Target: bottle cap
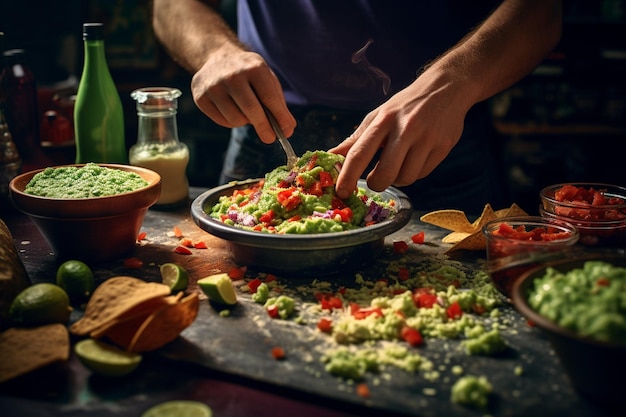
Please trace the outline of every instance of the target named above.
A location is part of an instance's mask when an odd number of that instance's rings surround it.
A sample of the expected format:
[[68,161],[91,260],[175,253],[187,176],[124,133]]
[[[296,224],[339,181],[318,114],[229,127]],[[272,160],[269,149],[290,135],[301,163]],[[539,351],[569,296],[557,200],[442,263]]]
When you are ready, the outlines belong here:
[[104,28],[102,23],[83,23],[83,40],[103,40],[104,36]]

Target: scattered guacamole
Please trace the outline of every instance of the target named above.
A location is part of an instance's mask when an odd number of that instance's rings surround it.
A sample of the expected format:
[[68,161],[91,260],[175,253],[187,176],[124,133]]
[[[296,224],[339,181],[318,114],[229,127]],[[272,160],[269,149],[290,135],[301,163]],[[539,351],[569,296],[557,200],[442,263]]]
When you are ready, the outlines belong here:
[[452,387],[451,400],[456,403],[481,409],[487,408],[488,403],[488,397],[492,390],[492,386],[485,376],[478,377],[469,375],[460,378]]
[[149,185],[142,177],[135,173],[100,166],[94,163],[89,163],[81,167],[69,166],[65,167],[47,168],[33,176],[25,189],[25,193],[45,197],[68,199],[90,198],[107,196],[120,194],[137,190]]
[[587,261],[581,268],[577,268],[564,273],[560,272],[553,268],[548,268],[545,275],[539,279],[535,280],[534,285],[529,294],[528,299],[530,306],[543,316],[564,327],[584,336],[590,337],[598,340],[626,344],[626,268],[618,267],[604,261]]
[[377,194],[370,195],[360,188],[346,200],[339,199],[336,195],[334,187],[344,156],[321,151],[307,151],[297,162],[292,171],[288,170],[286,166],[279,167],[267,174],[263,180],[248,189],[235,190],[232,195],[220,197],[219,202],[211,209],[210,216],[227,224],[245,229],[269,233],[298,234],[337,232],[353,229],[381,222],[394,214],[395,200],[385,201]]

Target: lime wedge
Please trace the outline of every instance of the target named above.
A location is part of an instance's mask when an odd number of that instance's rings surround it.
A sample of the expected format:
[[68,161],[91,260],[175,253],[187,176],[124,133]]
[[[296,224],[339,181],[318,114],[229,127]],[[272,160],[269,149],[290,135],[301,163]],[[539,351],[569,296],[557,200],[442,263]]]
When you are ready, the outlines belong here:
[[220,273],[203,278],[198,280],[198,284],[202,291],[208,296],[210,300],[220,304],[233,305],[237,303],[237,297],[231,280],[227,273]]
[[160,272],[162,279],[162,283],[170,287],[172,292],[177,291],[181,291],[186,289],[188,285],[188,272],[181,266],[177,264],[173,263],[165,263],[160,266]]
[[126,375],[135,370],[143,358],[141,355],[124,351],[114,346],[103,343],[93,339],[84,339],[76,344],[74,349],[77,356],[82,364],[94,372],[106,376],[121,376]]
[[185,417],[212,417],[213,414],[211,408],[202,402],[194,401],[174,400],[158,404],[150,408],[143,413],[140,417],[178,417],[176,416]]

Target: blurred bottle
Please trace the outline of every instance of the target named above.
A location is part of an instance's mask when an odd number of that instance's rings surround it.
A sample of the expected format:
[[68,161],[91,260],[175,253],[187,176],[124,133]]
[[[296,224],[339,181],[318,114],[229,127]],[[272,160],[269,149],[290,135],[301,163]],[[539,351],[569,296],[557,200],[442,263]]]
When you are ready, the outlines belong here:
[[16,176],[21,173],[21,160],[17,148],[14,143],[6,122],[2,105],[0,103],[0,212],[9,210],[12,206],[9,200],[8,186],[10,181]]
[[135,99],[138,116],[138,132],[137,143],[130,148],[129,159],[132,165],[141,166],[152,170],[160,174],[162,180],[161,195],[155,206],[177,206],[187,202],[189,193],[189,188],[186,170],[189,160],[189,151],[187,145],[179,141],[176,121],[177,105],[177,100],[181,93],[179,89],[164,87],[149,87],[136,90],[131,93],[131,97]]
[[124,120],[123,109],[120,97],[109,70],[105,55],[104,38],[104,29],[102,23],[83,23],[84,54],[84,66],[78,88],[74,111],[74,121],[76,148],[76,163],[98,162],[105,163],[127,163],[127,155],[124,132]]
[[0,72],[0,103],[4,104],[6,122],[23,162],[23,167],[25,171],[42,167],[46,165],[47,161],[40,144],[39,127],[39,114],[36,81],[32,72],[25,63],[25,51],[21,49],[13,49],[2,52],[3,63]]

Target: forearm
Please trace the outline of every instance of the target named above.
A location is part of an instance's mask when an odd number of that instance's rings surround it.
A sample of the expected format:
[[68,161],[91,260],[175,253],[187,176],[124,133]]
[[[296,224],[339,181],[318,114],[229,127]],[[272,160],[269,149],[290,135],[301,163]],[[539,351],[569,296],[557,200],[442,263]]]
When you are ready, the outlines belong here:
[[505,0],[486,21],[428,68],[424,74],[444,74],[447,78],[444,82],[454,86],[463,95],[461,99],[467,101],[468,107],[478,102],[486,99],[503,90],[521,79],[535,68],[556,45],[560,39],[562,4],[561,0]]
[[225,54],[234,49],[244,49],[234,33],[219,13],[219,0],[206,1],[194,0],[154,0],[153,7],[153,27],[157,37],[176,61],[193,74],[202,67],[212,54],[219,53]]

